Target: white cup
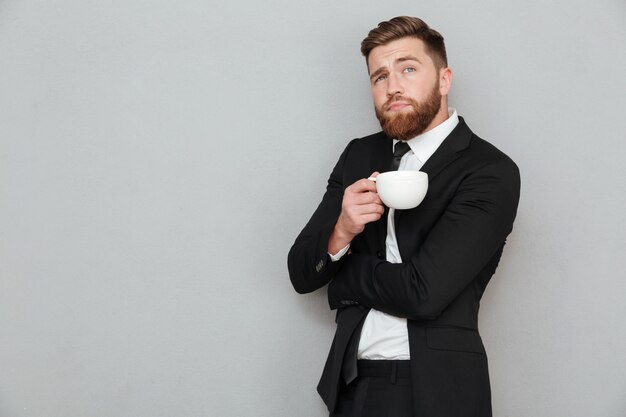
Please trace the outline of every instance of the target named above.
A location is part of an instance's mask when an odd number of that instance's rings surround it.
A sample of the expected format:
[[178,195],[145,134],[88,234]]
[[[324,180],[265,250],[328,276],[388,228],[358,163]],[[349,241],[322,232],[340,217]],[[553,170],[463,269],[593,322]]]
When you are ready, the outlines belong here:
[[367,178],[376,182],[377,193],[385,205],[391,208],[398,209],[410,209],[416,207],[421,203],[425,196],[428,188],[428,176],[425,172],[408,170],[391,171],[380,174],[376,177]]

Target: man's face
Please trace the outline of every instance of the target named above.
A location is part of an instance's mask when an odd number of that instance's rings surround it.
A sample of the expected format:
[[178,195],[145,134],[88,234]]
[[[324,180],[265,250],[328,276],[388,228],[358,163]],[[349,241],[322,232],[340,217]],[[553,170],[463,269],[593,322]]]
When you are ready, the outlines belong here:
[[447,102],[445,98],[449,89],[451,73],[448,68],[438,71],[430,57],[426,52],[423,41],[416,38],[408,37],[399,39],[373,49],[368,58],[372,94],[377,116],[383,129],[388,136],[402,140],[408,140],[438,125],[447,119]]

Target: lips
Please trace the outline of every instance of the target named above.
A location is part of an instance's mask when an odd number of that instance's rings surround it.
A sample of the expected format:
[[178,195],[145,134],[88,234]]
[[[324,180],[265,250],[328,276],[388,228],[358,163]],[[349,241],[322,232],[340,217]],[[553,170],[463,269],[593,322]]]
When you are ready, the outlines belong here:
[[395,102],[391,104],[387,107],[388,112],[389,111],[398,111],[406,107],[410,106],[410,104],[405,102]]
[[402,99],[395,98],[394,100],[389,102],[385,103],[384,108],[383,106],[384,111],[389,111],[396,112],[402,110],[403,108],[410,107],[411,103],[407,101],[403,101]]

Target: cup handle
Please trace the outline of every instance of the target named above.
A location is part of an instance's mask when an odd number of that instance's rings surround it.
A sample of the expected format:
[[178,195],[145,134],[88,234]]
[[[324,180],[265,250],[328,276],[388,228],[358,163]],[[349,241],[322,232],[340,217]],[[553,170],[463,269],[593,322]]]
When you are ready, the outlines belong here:
[[369,180],[376,182],[376,177],[368,177],[370,178],[366,178]]

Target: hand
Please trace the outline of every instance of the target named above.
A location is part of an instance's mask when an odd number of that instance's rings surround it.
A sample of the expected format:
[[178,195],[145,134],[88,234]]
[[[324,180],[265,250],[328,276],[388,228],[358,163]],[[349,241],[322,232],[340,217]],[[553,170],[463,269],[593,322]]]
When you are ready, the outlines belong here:
[[[384,212],[384,206],[376,191],[376,186],[374,182],[365,178],[357,181],[345,189],[342,204],[342,210],[334,229],[329,239],[328,252],[332,254],[336,253],[346,246],[359,234],[363,231],[366,224],[372,222],[379,220]],[[375,177],[380,173],[374,172],[370,177]]]

